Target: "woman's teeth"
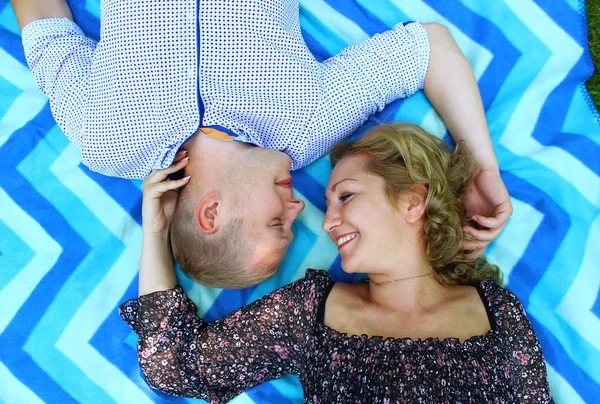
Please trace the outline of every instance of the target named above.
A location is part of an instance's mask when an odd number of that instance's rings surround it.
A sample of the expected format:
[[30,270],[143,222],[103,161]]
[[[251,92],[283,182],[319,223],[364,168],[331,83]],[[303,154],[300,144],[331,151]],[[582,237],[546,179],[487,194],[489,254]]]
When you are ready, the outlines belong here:
[[339,246],[348,241],[353,239],[358,235],[354,234],[351,234],[353,235],[344,236],[337,240],[337,245]]

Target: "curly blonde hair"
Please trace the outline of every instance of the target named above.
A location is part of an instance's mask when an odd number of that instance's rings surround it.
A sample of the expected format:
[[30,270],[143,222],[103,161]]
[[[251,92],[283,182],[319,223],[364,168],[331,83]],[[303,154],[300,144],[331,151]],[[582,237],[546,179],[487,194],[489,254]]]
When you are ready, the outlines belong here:
[[333,167],[344,157],[360,154],[368,157],[364,170],[385,179],[387,198],[393,206],[397,206],[398,199],[417,184],[424,184],[428,190],[425,206],[424,223],[422,234],[426,249],[426,256],[438,280],[444,285],[472,284],[489,277],[500,283],[501,275],[498,266],[489,264],[485,258],[470,260],[462,249],[464,238],[473,239],[463,233],[463,226],[472,224],[466,217],[466,211],[463,199],[466,185],[472,174],[473,164],[464,144],[460,142],[454,151],[442,140],[430,134],[417,125],[405,123],[396,123],[377,126],[362,138],[353,142],[340,144],[333,149],[330,156]]

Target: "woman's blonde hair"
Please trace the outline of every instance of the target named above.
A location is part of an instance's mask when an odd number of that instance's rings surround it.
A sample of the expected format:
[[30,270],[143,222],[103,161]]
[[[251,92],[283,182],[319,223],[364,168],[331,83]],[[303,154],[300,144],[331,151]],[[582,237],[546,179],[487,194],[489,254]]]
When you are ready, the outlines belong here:
[[470,261],[462,249],[463,240],[469,236],[464,234],[463,227],[472,223],[467,219],[463,200],[465,187],[471,177],[473,164],[464,144],[460,142],[454,151],[442,140],[430,134],[417,125],[405,123],[384,124],[375,128],[359,140],[338,145],[332,151],[330,156],[333,167],[344,157],[360,154],[368,157],[364,170],[385,179],[387,197],[392,206],[397,206],[397,201],[417,184],[424,184],[428,190],[425,206],[423,234],[427,258],[438,280],[444,285],[472,284],[489,277],[500,283],[500,272],[497,266],[488,264],[485,258]]

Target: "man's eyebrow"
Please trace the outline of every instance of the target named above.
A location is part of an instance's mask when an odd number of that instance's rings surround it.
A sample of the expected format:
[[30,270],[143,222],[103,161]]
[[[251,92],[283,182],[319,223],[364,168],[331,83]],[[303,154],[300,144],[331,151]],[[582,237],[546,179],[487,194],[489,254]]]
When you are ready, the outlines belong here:
[[[332,186],[330,187],[330,191],[333,192],[335,192],[336,186],[345,181],[357,181],[356,179],[350,178],[346,178],[339,181]],[[328,201],[328,200],[326,196],[324,197],[327,203]]]

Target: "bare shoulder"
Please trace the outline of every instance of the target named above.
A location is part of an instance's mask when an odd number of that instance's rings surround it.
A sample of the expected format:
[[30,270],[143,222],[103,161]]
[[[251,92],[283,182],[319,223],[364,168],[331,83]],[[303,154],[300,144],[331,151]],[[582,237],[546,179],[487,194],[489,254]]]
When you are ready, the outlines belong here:
[[333,304],[343,304],[347,306],[356,307],[360,306],[362,300],[363,301],[368,291],[368,283],[350,283],[336,282],[334,285],[329,296],[328,303],[330,298]]
[[463,285],[459,285],[453,287],[456,293],[456,298],[461,301],[465,303],[483,307],[483,302],[480,295],[479,291],[475,286]]
[[455,323],[460,325],[460,327],[466,327],[472,331],[473,335],[482,334],[488,331],[491,327],[488,316],[488,310],[485,302],[476,287],[472,286],[461,285],[452,287],[454,294],[449,300],[447,308],[451,317],[455,318]]
[[325,308],[324,323],[329,327],[338,330],[346,329],[348,325],[352,322],[353,313],[361,309],[362,304],[366,289],[366,284],[359,283],[355,284],[336,282],[331,290],[325,304]]

